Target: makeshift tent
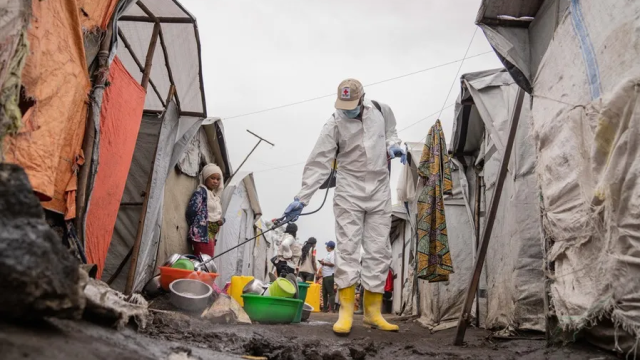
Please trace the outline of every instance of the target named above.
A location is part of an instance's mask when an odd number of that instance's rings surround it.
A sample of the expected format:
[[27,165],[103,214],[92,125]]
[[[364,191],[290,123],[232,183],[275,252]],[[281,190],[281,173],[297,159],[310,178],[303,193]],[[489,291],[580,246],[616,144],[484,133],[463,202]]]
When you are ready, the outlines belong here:
[[[262,231],[256,231],[258,221],[262,213],[252,173],[246,172],[241,172],[236,174],[226,186],[222,194],[223,212],[226,222],[220,229],[215,250],[215,254],[220,254],[255,236]],[[255,240],[228,252],[215,261],[220,275],[216,280],[217,285],[223,287],[234,275],[249,275],[261,280],[265,280],[267,259],[270,255],[267,250],[268,244],[263,235]]]
[[[544,276],[542,271],[543,255],[541,240],[539,193],[534,172],[535,156],[530,127],[531,115],[526,106],[522,111],[513,151],[488,250],[479,292],[483,295],[480,317],[486,327],[492,329],[503,329],[507,328],[543,331],[545,326],[543,301],[544,289]],[[478,234],[482,233],[485,223],[485,216],[496,185],[497,176],[509,129],[509,121],[515,105],[518,86],[505,68],[462,75],[461,94],[456,105],[456,114],[450,152],[457,161],[465,206],[470,220],[471,231],[475,234],[476,214],[479,222]],[[474,239],[474,253],[465,262],[474,263],[477,245]],[[469,278],[467,276],[460,291],[465,291]],[[475,203],[479,192],[479,203]]]
[[[572,332],[582,329],[601,334],[597,337],[620,340],[616,343],[623,346],[622,337],[626,332],[633,337],[623,349],[631,351],[640,338],[640,265],[640,232],[637,227],[640,205],[638,174],[640,167],[638,125],[640,121],[637,105],[640,76],[640,39],[636,30],[640,27],[640,1],[622,2],[587,0],[508,1],[484,0],[478,16],[478,21],[494,49],[502,58],[520,86],[534,94],[524,107],[532,110],[532,131],[538,162],[536,168],[543,204],[543,220],[547,269],[553,269],[550,279],[551,309],[561,327]],[[498,15],[534,17],[533,21],[501,23]],[[611,341],[603,345],[610,349],[615,347]]]
[[[128,272],[116,273],[121,264],[128,264],[138,229],[138,220],[142,214],[144,197],[148,188],[148,199],[134,281],[134,291],[139,291],[154,274],[157,268],[172,251],[187,253],[189,249],[186,236],[187,228],[185,216],[186,206],[199,181],[197,176],[188,176],[180,171],[179,163],[184,160],[185,154],[194,152],[189,148],[196,146],[199,151],[195,166],[199,170],[198,166],[203,163],[214,162],[210,144],[201,144],[193,139],[210,141],[206,134],[206,128],[214,128],[208,132],[216,133],[223,130],[219,119],[207,119],[179,116],[176,104],[172,101],[162,119],[152,115],[143,116],[140,130],[119,211],[112,240],[108,252],[105,269],[105,278],[116,275],[111,286],[123,290]],[[150,186],[148,187],[149,172],[152,172]],[[129,269],[129,265],[125,265],[123,269]]]
[[91,86],[86,62],[78,10],[75,2],[32,1],[32,9],[31,24],[28,30],[28,39],[30,49],[22,75],[22,83],[27,97],[33,101],[24,103],[22,125],[18,133],[5,139],[3,150],[5,161],[16,163],[24,168],[36,193],[43,201],[44,208],[64,215],[67,220],[75,217],[75,192],[77,188],[77,171],[83,160],[82,147],[87,111],[88,95]]
[[[125,68],[147,91],[144,103],[144,114],[119,209],[111,243],[106,254],[102,245],[99,256],[106,256],[104,277],[110,279],[116,289],[139,292],[156,271],[156,265],[173,252],[185,253],[189,251],[186,238],[187,225],[184,216],[186,204],[199,181],[198,177],[202,164],[210,162],[218,164],[227,178],[231,172],[224,140],[222,124],[218,119],[207,119],[201,71],[200,47],[195,19],[176,0],[138,1],[134,4],[129,0],[119,2],[116,8],[117,26],[113,31],[113,42],[120,44],[117,53]],[[87,146],[93,150],[91,170],[87,177],[86,188],[89,195],[87,206],[89,212],[100,192],[97,186],[96,175],[99,156],[110,156],[100,152],[100,131],[95,131],[95,144]],[[95,12],[99,14],[109,7],[102,7]],[[139,220],[144,221],[139,229]]]

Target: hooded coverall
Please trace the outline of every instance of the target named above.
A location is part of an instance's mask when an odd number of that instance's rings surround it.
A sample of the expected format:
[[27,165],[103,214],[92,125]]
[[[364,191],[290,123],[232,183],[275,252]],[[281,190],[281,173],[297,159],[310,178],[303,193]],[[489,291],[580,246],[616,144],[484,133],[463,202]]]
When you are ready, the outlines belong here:
[[[340,109],[335,112],[325,125],[306,163],[302,179],[302,187],[297,197],[306,207],[315,192],[328,178],[338,148],[337,161],[338,167],[334,200],[334,211],[337,243],[335,281],[339,289],[347,288],[357,283],[360,277],[364,288],[375,293],[383,293],[388,270],[391,260],[391,247],[388,239],[391,223],[391,197],[387,159],[388,149],[393,145],[400,146],[401,142],[397,135],[395,118],[390,106],[380,103],[382,113],[376,109],[372,102],[366,99],[363,101],[362,120],[347,118]],[[362,272],[360,276],[360,245],[363,245]]]

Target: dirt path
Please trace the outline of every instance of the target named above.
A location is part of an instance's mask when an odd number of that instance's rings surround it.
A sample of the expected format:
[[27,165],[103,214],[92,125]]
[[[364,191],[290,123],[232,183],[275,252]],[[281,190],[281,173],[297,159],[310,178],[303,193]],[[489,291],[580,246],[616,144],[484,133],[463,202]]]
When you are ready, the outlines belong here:
[[263,357],[270,359],[324,359],[328,360],[355,359],[500,359],[534,360],[543,359],[576,359],[598,360],[617,359],[611,355],[582,344],[559,348],[547,349],[543,340],[518,340],[504,341],[490,340],[486,331],[471,328],[467,333],[465,347],[455,347],[451,345],[454,329],[432,334],[414,322],[400,322],[401,329],[400,333],[386,333],[364,328],[357,319],[352,334],[347,338],[337,338],[330,330],[336,315],[313,314],[310,323],[271,326],[267,325],[218,325],[172,312],[154,311],[154,319],[147,329],[140,332],[129,329],[119,332],[106,327],[84,322],[52,320],[26,325],[0,323],[0,358],[7,359],[87,360],[100,359],[142,360],[146,359],[177,360],[240,359],[244,355]]

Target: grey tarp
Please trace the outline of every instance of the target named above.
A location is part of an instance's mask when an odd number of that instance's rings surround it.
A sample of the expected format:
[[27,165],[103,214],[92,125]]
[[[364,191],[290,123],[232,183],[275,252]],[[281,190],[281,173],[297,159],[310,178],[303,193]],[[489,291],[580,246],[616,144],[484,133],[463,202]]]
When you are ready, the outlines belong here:
[[[640,46],[640,1],[621,2],[588,0],[566,0],[559,3],[556,11],[539,11],[535,21],[548,27],[545,31],[529,29],[530,44],[549,42],[534,75],[532,109],[532,129],[538,162],[536,167],[544,208],[543,217],[545,234],[552,244],[546,259],[554,265],[551,286],[551,305],[562,327],[568,330],[591,328],[603,315],[611,318],[618,337],[627,331],[640,340],[640,284],[638,280],[640,252],[638,224],[639,195],[637,141],[638,111],[637,107]],[[610,340],[608,349],[616,345]],[[607,326],[604,320],[599,326]]]
[[[112,239],[108,251],[103,275],[103,279],[108,279],[112,276],[123,259],[133,246],[136,235],[147,183],[148,175],[152,167],[156,145],[162,122],[156,115],[145,115],[142,119],[136,143],[117,218]],[[111,285],[115,289],[123,291],[125,286],[127,274],[130,266],[129,260],[125,265],[124,270]]]
[[214,119],[203,119],[182,116],[178,117],[177,109],[173,100],[167,109],[159,137],[159,144],[155,159],[143,231],[133,290],[140,291],[147,281],[152,277],[155,270],[155,262],[159,244],[162,225],[162,214],[165,186],[170,173],[182,157],[192,139],[196,134],[204,122],[213,123]]
[[[123,197],[121,209],[116,223],[114,240],[110,246],[105,271],[109,275],[115,270],[112,266],[117,266],[134,242],[140,210],[139,206],[143,199],[146,188],[150,164],[147,162],[157,148],[153,165],[153,171],[143,231],[134,284],[134,291],[139,291],[154,273],[162,223],[164,192],[169,175],[183,155],[191,141],[203,124],[212,123],[214,119],[203,119],[183,116],[179,117],[176,104],[172,101],[162,119],[155,117],[155,123],[160,124],[160,131],[156,137],[152,136],[154,123],[153,116],[145,115],[141,128]],[[125,270],[119,277],[126,277],[129,268],[125,266]],[[135,166],[136,162],[145,162],[144,166]],[[143,151],[137,151],[140,146]]]
[[[531,135],[530,125],[531,117],[528,107],[524,106],[521,115],[513,151],[509,164],[509,171],[502,191],[502,195],[485,263],[487,290],[487,303],[486,328],[510,328],[544,331],[544,315],[543,298],[544,292],[543,253],[540,224],[540,211],[539,192],[534,171],[536,157]],[[508,134],[510,116],[514,110],[517,91],[518,87],[508,73],[503,70],[491,76],[466,82],[485,127],[484,145],[485,153],[479,155],[484,159],[483,173],[485,186],[484,195],[486,212],[493,196],[501,160]],[[529,104],[529,97],[525,95],[525,101]],[[480,224],[484,224],[483,217]]]
[[[222,196],[223,212],[226,222],[219,230],[215,252],[219,254],[230,249],[235,246],[256,235],[254,227],[261,214],[261,210],[252,173],[240,172],[234,176],[226,186]],[[223,287],[225,283],[230,281],[231,276],[242,275],[247,275],[264,279],[264,269],[267,254],[254,252],[255,247],[261,248],[264,244],[253,241],[228,252],[215,261],[220,275],[215,281],[218,286]],[[255,260],[255,257],[265,257],[265,259]],[[257,262],[258,268],[253,267]],[[263,237],[259,239],[264,242]]]

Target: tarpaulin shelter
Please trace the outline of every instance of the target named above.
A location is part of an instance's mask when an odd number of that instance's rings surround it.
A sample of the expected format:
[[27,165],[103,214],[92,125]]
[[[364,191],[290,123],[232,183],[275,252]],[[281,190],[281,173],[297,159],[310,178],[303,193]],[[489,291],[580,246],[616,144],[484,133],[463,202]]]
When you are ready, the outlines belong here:
[[[502,189],[502,194],[485,261],[477,298],[480,302],[475,309],[481,325],[487,328],[497,330],[507,329],[544,331],[544,276],[542,271],[543,257],[540,222],[539,192],[534,171],[535,165],[535,155],[530,126],[531,115],[526,106],[521,113],[515,141],[515,147],[509,160],[508,173]],[[496,69],[461,75],[461,93],[456,104],[452,138],[449,151],[452,156],[461,193],[462,210],[467,216],[447,216],[449,234],[459,241],[464,241],[469,249],[474,249],[460,254],[455,260],[462,278],[445,286],[454,289],[449,300],[441,299],[455,304],[451,310],[453,324],[457,322],[463,304],[460,299],[464,297],[473,268],[478,246],[477,239],[484,229],[488,207],[495,191],[498,174],[509,130],[510,117],[516,105],[518,86],[506,69]],[[465,217],[465,224],[448,224],[457,222]]]
[[[143,113],[139,128],[130,130],[137,133],[131,164],[116,182],[123,187],[114,210],[99,205],[98,201],[105,192],[99,185],[100,172],[103,162],[116,155],[102,150],[101,141],[109,141],[107,134],[101,134],[100,118],[93,118],[94,138],[85,142],[85,149],[91,149],[91,166],[86,175],[86,208],[81,226],[91,260],[97,263],[104,279],[109,279],[114,287],[128,292],[140,290],[156,271],[156,263],[162,261],[171,252],[186,252],[186,221],[184,211],[191,194],[199,182],[198,175],[202,165],[211,162],[218,164],[227,178],[231,171],[226,150],[222,125],[218,118],[207,119],[201,70],[200,47],[196,20],[176,1],[126,1],[118,2],[114,22],[118,25],[111,30],[112,42],[118,45],[115,54],[126,70],[147,92],[144,98]],[[98,216],[104,211],[117,214],[112,220],[95,222],[95,229],[91,228],[89,219],[93,211]]]
[[[220,229],[215,250],[215,254],[220,254],[257,235],[262,233],[260,217],[262,213],[253,176],[251,172],[240,172],[235,174],[222,193],[223,215],[226,221]],[[271,256],[267,250],[270,246],[265,236],[260,236],[255,240],[247,243],[223,255],[215,260],[220,276],[215,280],[218,286],[223,287],[233,276],[240,275],[252,276],[261,280],[266,280],[268,260]]]
[[639,182],[640,174],[639,137],[640,115],[638,104],[640,81],[640,37],[637,30],[640,26],[640,1],[557,0],[528,1],[483,0],[477,20],[490,43],[518,84],[532,95],[524,106],[531,109],[531,130],[537,157],[536,173],[541,191],[546,267],[549,272],[550,310],[562,328],[573,333],[584,329],[596,343],[609,349],[632,351],[640,338],[640,284],[637,280],[640,273],[640,234],[638,223],[640,212]]

